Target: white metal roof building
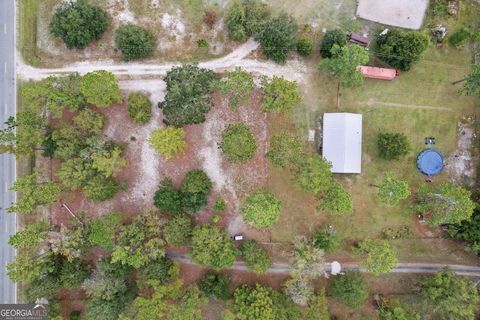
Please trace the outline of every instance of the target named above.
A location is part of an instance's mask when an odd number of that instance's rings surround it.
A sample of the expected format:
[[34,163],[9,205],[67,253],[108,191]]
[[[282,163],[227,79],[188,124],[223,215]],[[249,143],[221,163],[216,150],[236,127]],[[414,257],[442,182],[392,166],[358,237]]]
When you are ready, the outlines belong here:
[[335,173],[361,173],[362,141],[362,115],[350,113],[325,113],[323,117],[323,146],[322,150],[324,158],[332,164],[331,172]]

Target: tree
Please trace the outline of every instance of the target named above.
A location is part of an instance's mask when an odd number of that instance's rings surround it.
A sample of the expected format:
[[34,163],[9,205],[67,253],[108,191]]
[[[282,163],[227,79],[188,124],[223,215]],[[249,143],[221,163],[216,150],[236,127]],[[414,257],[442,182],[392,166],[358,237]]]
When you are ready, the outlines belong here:
[[314,241],[303,236],[298,236],[294,238],[293,245],[293,251],[289,263],[290,272],[294,278],[313,279],[324,274],[325,270],[324,265],[324,251],[314,246]]
[[461,320],[474,319],[478,309],[479,295],[473,282],[464,278],[456,276],[450,269],[446,268],[433,275],[435,276],[427,277],[420,281],[420,292],[425,303],[434,313],[437,316],[442,319],[453,320]]
[[399,158],[409,153],[410,147],[409,143],[405,134],[401,133],[387,132],[382,132],[378,134],[377,141],[377,145],[379,152],[380,157],[387,160],[398,160]]
[[307,38],[301,38],[297,40],[296,49],[299,54],[303,56],[307,56],[312,54],[313,52],[313,42],[311,39]]
[[100,134],[104,126],[104,119],[103,115],[91,109],[83,109],[78,115],[73,118],[74,125],[80,129],[88,134]]
[[187,244],[192,233],[192,228],[193,223],[190,217],[184,214],[180,214],[173,217],[166,223],[164,230],[164,234],[165,240],[168,244],[175,245],[183,245]]
[[325,288],[321,288],[320,292],[312,297],[309,305],[304,316],[304,320],[330,320],[330,315],[328,309],[328,302],[325,293]]
[[302,145],[300,140],[295,136],[287,132],[282,132],[271,137],[269,149],[267,153],[267,157],[273,165],[278,166],[285,168],[296,164],[302,155]]
[[297,106],[302,102],[299,93],[298,84],[293,81],[288,81],[281,77],[274,77],[270,79],[263,77],[261,81],[262,89],[264,94],[262,100],[262,105],[265,112],[282,112],[286,113],[291,111],[293,107]]
[[168,160],[180,154],[184,151],[186,145],[185,140],[185,133],[183,128],[177,128],[169,126],[170,127],[160,128],[152,132],[148,139],[151,147],[156,151],[164,156],[166,160]]
[[376,41],[378,48],[376,55],[394,68],[407,71],[410,69],[413,64],[419,61],[423,53],[427,49],[429,42],[428,35],[422,32],[406,31],[401,31],[397,29],[393,29],[386,33],[377,37]]
[[222,140],[219,145],[219,147],[224,153],[228,161],[232,163],[245,162],[251,159],[255,155],[257,147],[256,141],[250,128],[243,123],[239,123],[235,124],[230,124],[224,132]]
[[199,193],[210,194],[212,187],[212,183],[210,179],[207,174],[203,170],[195,169],[188,172],[183,180],[182,185],[182,191],[190,193]]
[[23,230],[9,237],[8,244],[12,246],[16,249],[21,249],[36,248],[47,238],[48,234],[48,225],[44,222],[40,222],[34,223],[27,224]]
[[297,307],[294,305],[283,295],[270,288],[258,284],[253,288],[246,285],[242,285],[235,290],[234,295],[234,303],[238,318],[244,320],[250,319],[263,320],[296,320],[300,319],[300,313]]
[[62,2],[57,8],[50,22],[50,31],[54,36],[62,38],[66,45],[70,49],[82,49],[88,45],[93,40],[98,40],[107,28],[108,24],[108,19],[106,11],[97,6],[91,5],[84,0],[76,1]]
[[415,312],[410,310],[410,306],[406,306],[401,304],[398,300],[384,300],[381,305],[379,309],[379,315],[381,320],[421,320],[420,315]]
[[332,49],[334,45],[341,47],[346,46],[348,42],[346,33],[340,29],[333,29],[327,31],[324,36],[322,40],[320,51],[321,56],[325,59],[328,58],[332,58]]
[[69,159],[77,156],[86,146],[85,144],[86,140],[80,131],[73,127],[66,125],[56,129],[52,132],[52,139],[56,146],[54,156],[62,161],[65,161]]
[[462,89],[462,91],[465,95],[470,96],[477,96],[480,100],[480,63],[479,63],[472,65],[472,69],[470,73],[465,79],[466,81]]
[[252,92],[255,88],[255,84],[253,80],[253,76],[249,73],[242,70],[241,68],[237,67],[233,72],[226,71],[223,79],[218,82],[218,88],[221,94],[229,98],[229,105],[233,110],[237,109],[240,105],[244,105],[247,103],[250,96]]
[[228,31],[229,38],[235,41],[243,41],[257,33],[269,19],[271,14],[270,8],[265,4],[258,0],[239,0],[233,2],[228,8],[225,17],[225,25]]
[[398,204],[400,200],[406,199],[410,194],[409,186],[407,181],[397,179],[391,172],[386,172],[380,185],[378,195],[382,203],[394,206]]
[[18,201],[6,210],[9,212],[14,212],[20,214],[33,214],[38,206],[48,206],[57,201],[61,192],[61,189],[59,185],[53,182],[45,180],[36,173],[19,178],[12,184],[11,190],[22,194],[21,195],[17,200]]
[[423,185],[418,189],[417,198],[418,203],[416,207],[417,212],[422,213],[427,220],[428,218],[428,223],[434,226],[438,226],[442,224],[454,224],[459,223],[464,220],[468,220],[471,217],[476,204],[471,199],[471,192],[460,186],[455,185],[451,182],[446,182],[436,187]]
[[145,28],[130,23],[120,26],[115,32],[115,41],[116,47],[122,54],[123,60],[127,61],[137,59],[141,59],[149,57],[154,52],[154,37],[151,31]]
[[96,175],[96,173],[91,164],[87,162],[80,158],[73,158],[68,160],[61,164],[57,171],[57,175],[60,179],[62,181],[62,185],[68,190],[74,191],[81,188],[86,185],[88,181]]
[[240,247],[240,252],[248,268],[258,273],[266,273],[272,264],[271,260],[268,254],[261,246],[257,241],[253,240],[244,241]]
[[205,118],[211,107],[211,94],[215,85],[218,80],[218,76],[211,70],[200,68],[195,64],[185,64],[185,65],[174,67],[168,72],[165,78],[167,89],[167,93],[163,102],[159,103],[159,107],[163,110],[164,119],[164,123],[177,127],[181,127],[191,124],[198,124],[204,122]]
[[140,124],[145,124],[149,122],[151,117],[151,112],[152,106],[150,101],[148,97],[144,94],[140,92],[133,92],[128,95],[128,115],[135,123]]
[[283,284],[284,288],[284,293],[296,304],[303,306],[307,306],[307,305],[314,293],[314,288],[307,279],[295,277],[288,280]]
[[213,297],[224,300],[228,299],[230,295],[229,289],[230,281],[230,277],[226,275],[216,274],[212,272],[208,272],[201,278],[198,284],[199,289],[208,297]]
[[182,202],[183,200],[182,192],[174,188],[172,184],[172,180],[170,178],[166,178],[161,181],[159,188],[155,193],[154,198],[154,205],[162,211],[168,214],[175,215],[182,213],[184,211]]
[[111,151],[107,153],[101,153],[92,155],[92,168],[96,169],[97,171],[101,173],[106,177],[111,177],[116,175],[120,170],[128,165],[128,161],[122,156],[123,152],[122,148],[118,147],[114,147]]
[[296,47],[296,42],[297,24],[295,20],[292,16],[286,14],[282,14],[277,17],[271,19],[264,25],[255,37],[261,44],[263,52],[267,58],[271,59],[278,63],[285,63],[288,53]]
[[393,268],[394,268],[398,261],[395,254],[390,247],[389,243],[385,240],[373,239],[368,238],[359,243],[358,248],[360,254],[366,255],[365,259],[361,264],[366,267],[367,271],[377,275],[388,272]]
[[161,284],[165,284],[169,281],[174,279],[178,276],[179,270],[179,265],[170,259],[166,257],[161,257],[151,261],[147,264],[143,266],[139,269],[138,274],[145,279],[147,283],[151,280],[154,280]]
[[266,228],[271,226],[277,222],[278,220],[281,208],[281,202],[277,199],[273,193],[260,191],[247,196],[245,199],[241,210],[244,214],[244,221],[248,222],[256,228]]
[[188,289],[185,295],[181,298],[180,303],[173,306],[170,314],[169,319],[174,320],[200,320],[204,319],[202,316],[202,307],[208,303],[208,299],[201,296],[201,292],[195,286]]
[[361,307],[367,299],[369,294],[367,284],[363,277],[359,273],[353,272],[349,272],[344,275],[339,275],[334,278],[330,288],[330,291],[332,295],[340,299],[341,302],[347,307],[356,309]]
[[192,248],[191,255],[193,261],[202,265],[215,269],[220,269],[232,266],[235,261],[235,250],[232,241],[226,232],[222,230],[214,224],[209,223],[207,224],[199,225],[194,228],[192,235]]
[[90,244],[94,246],[98,245],[100,247],[105,250],[112,250],[114,244],[113,240],[117,232],[122,226],[122,216],[118,213],[109,213],[99,218],[93,219],[90,223],[90,229],[89,238]]
[[107,178],[102,176],[97,175],[88,181],[83,188],[83,192],[87,199],[94,201],[104,201],[110,199],[119,191],[119,187],[116,181],[112,178]]
[[205,193],[196,193],[182,192],[182,205],[184,210],[191,213],[195,213],[199,211],[206,206],[208,201],[207,196]]
[[320,71],[325,72],[339,80],[339,83],[345,87],[351,87],[363,84],[363,76],[357,68],[358,66],[366,64],[369,60],[369,56],[363,47],[354,44],[341,47],[336,44],[334,44],[331,50],[331,57],[323,60],[319,66]]
[[448,232],[450,236],[461,240],[466,242],[466,250],[474,252],[478,254],[480,251],[480,213],[476,209],[470,219],[464,220],[457,224],[449,225]]
[[19,155],[32,155],[39,147],[43,143],[44,137],[45,123],[46,121],[44,117],[36,115],[35,113],[21,111],[16,114],[16,118],[10,116],[6,122],[5,121],[6,128],[0,130],[0,153],[11,153]]
[[302,189],[318,194],[327,190],[333,178],[333,176],[330,170],[331,166],[328,162],[318,155],[309,155],[302,157],[298,163],[298,172],[295,173],[295,175],[297,182]]
[[101,108],[109,107],[113,103],[119,103],[123,100],[120,91],[118,81],[112,72],[102,70],[98,70],[85,74],[83,77],[80,89],[82,94],[86,97],[87,102]]
[[219,198],[215,201],[214,208],[213,206],[214,211],[221,212],[225,211],[227,208],[227,204],[224,199],[220,198]]
[[327,253],[333,252],[339,247],[341,243],[336,234],[334,229],[329,227],[321,227],[316,230],[313,236],[313,245],[317,248],[322,250]]
[[317,211],[328,211],[334,214],[342,214],[352,212],[353,208],[352,198],[350,194],[346,191],[340,183],[332,178],[327,188],[320,196],[320,200],[317,206]]

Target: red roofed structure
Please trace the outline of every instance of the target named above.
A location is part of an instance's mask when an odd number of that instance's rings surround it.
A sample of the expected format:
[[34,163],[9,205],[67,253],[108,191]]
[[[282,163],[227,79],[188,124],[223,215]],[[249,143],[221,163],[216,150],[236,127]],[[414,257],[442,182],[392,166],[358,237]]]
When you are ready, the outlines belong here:
[[395,69],[383,68],[374,67],[366,66],[358,66],[357,68],[362,74],[365,78],[370,78],[386,80],[392,80],[400,75],[400,71]]

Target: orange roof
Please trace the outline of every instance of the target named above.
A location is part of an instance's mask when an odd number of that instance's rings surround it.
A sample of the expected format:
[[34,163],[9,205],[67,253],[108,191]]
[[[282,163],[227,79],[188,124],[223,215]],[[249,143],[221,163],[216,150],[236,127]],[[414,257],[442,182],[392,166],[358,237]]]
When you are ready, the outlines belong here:
[[395,69],[383,68],[374,67],[366,66],[358,66],[357,69],[362,73],[364,77],[369,78],[381,79],[386,80],[391,80],[398,76],[399,76],[399,71]]

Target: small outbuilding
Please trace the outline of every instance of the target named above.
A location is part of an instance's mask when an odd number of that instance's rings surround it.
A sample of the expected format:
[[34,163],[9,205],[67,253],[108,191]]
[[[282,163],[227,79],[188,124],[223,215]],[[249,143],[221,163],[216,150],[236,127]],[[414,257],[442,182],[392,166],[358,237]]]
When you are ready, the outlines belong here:
[[370,45],[370,40],[369,38],[353,32],[350,32],[348,35],[349,41],[356,44],[360,45],[366,48],[368,48]]
[[325,113],[323,117],[323,144],[322,149],[323,157],[332,164],[331,172],[335,173],[361,173],[362,139],[362,115],[351,113]]
[[365,78],[369,78],[385,80],[392,80],[399,76],[400,75],[400,71],[395,69],[387,68],[383,68],[367,66],[358,66],[358,68],[357,68],[362,74]]

